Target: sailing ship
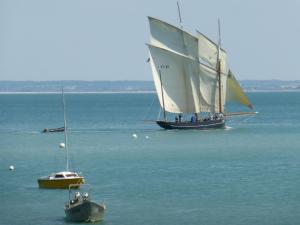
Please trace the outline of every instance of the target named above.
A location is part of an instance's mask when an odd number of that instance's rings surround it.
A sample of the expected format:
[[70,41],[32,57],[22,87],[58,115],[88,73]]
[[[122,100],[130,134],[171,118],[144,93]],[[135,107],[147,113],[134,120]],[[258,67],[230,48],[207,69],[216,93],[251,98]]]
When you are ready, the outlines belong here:
[[[151,65],[152,73],[158,98],[163,112],[163,120],[159,119],[155,122],[161,127],[167,129],[196,129],[221,128],[225,126],[226,116],[231,115],[225,111],[225,106],[227,102],[234,101],[247,107],[253,110],[253,107],[233,74],[229,68],[227,62],[227,52],[221,47],[220,28],[220,21],[218,21],[219,29],[219,42],[215,43],[199,31],[194,35],[189,33],[181,28],[172,25],[159,19],[148,17],[150,28],[150,43],[148,44],[150,56],[149,60]],[[173,115],[173,120],[167,120],[167,113]],[[253,112],[246,112],[242,113],[234,113],[239,115],[244,114],[253,114]],[[182,119],[188,115],[190,119]],[[178,4],[179,17],[181,22],[179,7]]]
[[61,148],[65,148],[66,152],[66,171],[63,171],[55,173],[50,174],[49,176],[41,177],[38,180],[38,184],[40,188],[69,188],[69,185],[73,184],[73,187],[78,187],[82,184],[84,183],[84,177],[79,175],[78,173],[70,171],[69,168],[69,154],[67,134],[67,126],[66,117],[65,104],[64,91],[62,88],[62,97],[64,116],[64,135],[65,143],[61,143],[60,146]]

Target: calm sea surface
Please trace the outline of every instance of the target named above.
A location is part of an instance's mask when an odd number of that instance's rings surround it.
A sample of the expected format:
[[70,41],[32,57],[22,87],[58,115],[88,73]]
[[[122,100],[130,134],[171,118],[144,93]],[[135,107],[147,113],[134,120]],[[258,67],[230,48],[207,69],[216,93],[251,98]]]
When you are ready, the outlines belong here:
[[[248,93],[259,114],[253,117],[236,117],[229,120],[226,129],[205,131],[166,131],[161,129],[154,123],[143,121],[156,119],[158,112],[158,104],[155,94],[65,94],[69,129],[69,144],[72,167],[84,175],[87,183],[93,185],[93,199],[107,204],[105,219],[99,224],[108,225],[273,225],[293,225],[300,224],[300,92],[278,92],[276,93]],[[63,140],[63,133],[45,134],[39,133],[44,127],[63,127],[63,116],[60,94],[14,94],[12,95],[0,95],[0,224],[7,225],[38,224],[38,225],[69,224],[64,219],[64,204],[68,197],[67,190],[51,190],[39,189],[36,181],[38,177],[65,169],[65,152],[57,147]],[[237,106],[231,105],[228,110],[238,110]],[[10,165],[16,166],[14,171],[8,171]],[[135,133],[139,136],[136,140],[131,136]]]

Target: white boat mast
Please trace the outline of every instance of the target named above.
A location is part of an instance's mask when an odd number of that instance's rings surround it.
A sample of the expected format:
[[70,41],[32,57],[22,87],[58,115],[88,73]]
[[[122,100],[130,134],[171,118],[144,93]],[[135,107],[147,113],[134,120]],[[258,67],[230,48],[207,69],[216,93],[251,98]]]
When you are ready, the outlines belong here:
[[68,149],[67,134],[67,125],[66,116],[65,103],[64,92],[64,88],[62,88],[62,101],[63,105],[64,119],[64,135],[65,141],[66,157],[66,171],[69,171],[69,153]]

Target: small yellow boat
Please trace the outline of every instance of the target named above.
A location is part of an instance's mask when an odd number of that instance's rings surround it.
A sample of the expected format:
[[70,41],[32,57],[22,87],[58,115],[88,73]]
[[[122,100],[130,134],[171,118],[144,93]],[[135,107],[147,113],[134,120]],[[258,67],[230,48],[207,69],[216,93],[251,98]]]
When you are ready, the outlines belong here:
[[69,171],[69,154],[67,138],[67,131],[65,107],[64,92],[62,88],[62,96],[64,115],[64,127],[63,132],[64,130],[65,143],[60,143],[60,148],[66,149],[66,171],[59,172],[55,173],[52,173],[51,175],[38,178],[38,184],[40,188],[63,188],[68,189],[70,184],[71,185],[79,187],[80,187],[80,185],[84,183],[84,177],[79,175],[77,174],[79,173]]
[[51,176],[42,177],[38,179],[38,183],[40,188],[59,188],[68,189],[71,184],[74,188],[78,187],[82,184],[84,183],[84,177],[79,175],[76,173],[75,172],[63,171],[64,172],[60,172],[49,175]]

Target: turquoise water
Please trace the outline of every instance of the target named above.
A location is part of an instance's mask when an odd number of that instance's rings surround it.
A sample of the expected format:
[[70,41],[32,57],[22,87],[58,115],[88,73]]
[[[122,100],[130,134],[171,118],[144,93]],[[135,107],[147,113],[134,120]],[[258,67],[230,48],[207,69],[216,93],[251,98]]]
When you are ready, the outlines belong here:
[[[290,225],[300,224],[300,109],[300,92],[278,92],[276,93],[249,93],[250,98],[260,113],[254,117],[236,117],[227,121],[227,128],[223,130],[199,131],[164,131],[153,123],[146,123],[142,120],[155,119],[158,107],[155,94],[66,94],[71,165],[83,173],[87,182],[93,186],[93,199],[107,204],[105,219],[99,224],[110,225],[183,225],[251,225],[255,224]],[[13,95],[0,95],[0,171],[1,185],[0,224],[6,225],[37,224],[72,224],[65,221],[63,207],[68,195],[67,190],[44,190],[37,187],[37,178],[55,171],[63,170],[65,166],[65,152],[57,147],[63,140],[62,133],[48,134],[40,134],[41,130],[46,127],[58,127],[63,125],[63,118],[60,95],[51,94]],[[8,171],[10,165],[16,166],[14,171]],[[237,110],[237,106],[231,105],[228,109]],[[137,140],[132,137],[133,133],[138,135]]]

